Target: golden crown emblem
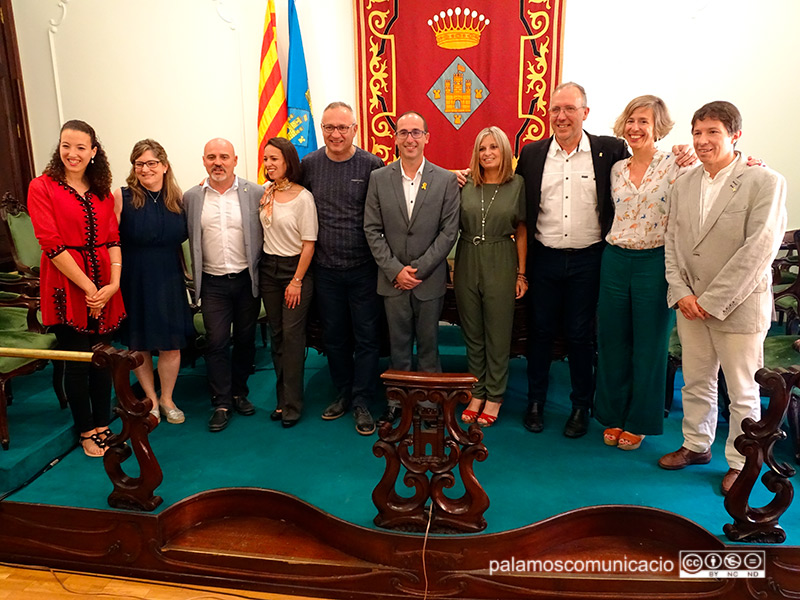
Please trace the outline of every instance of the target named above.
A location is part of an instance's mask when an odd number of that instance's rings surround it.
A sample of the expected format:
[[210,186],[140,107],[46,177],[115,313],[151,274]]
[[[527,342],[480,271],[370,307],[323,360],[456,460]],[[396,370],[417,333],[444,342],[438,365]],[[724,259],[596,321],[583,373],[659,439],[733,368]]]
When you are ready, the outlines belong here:
[[458,7],[442,11],[427,22],[434,32],[438,46],[449,49],[460,49],[473,47],[479,44],[482,32],[490,22],[483,14],[479,15],[477,11]]

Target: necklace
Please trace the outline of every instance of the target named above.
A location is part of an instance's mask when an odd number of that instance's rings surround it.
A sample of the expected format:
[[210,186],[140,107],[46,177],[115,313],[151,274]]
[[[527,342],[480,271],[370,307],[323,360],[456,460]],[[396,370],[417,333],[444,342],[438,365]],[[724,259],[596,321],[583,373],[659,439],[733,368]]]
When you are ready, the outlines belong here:
[[149,189],[145,188],[144,187],[147,198],[151,200],[155,203],[160,199],[162,194],[162,190],[159,190],[157,193],[153,194]]
[[500,187],[498,183],[487,208],[485,207],[484,196],[484,189],[485,185],[481,185],[481,232],[480,236],[475,236],[472,241],[475,246],[485,241],[485,229],[486,219],[495,199]]

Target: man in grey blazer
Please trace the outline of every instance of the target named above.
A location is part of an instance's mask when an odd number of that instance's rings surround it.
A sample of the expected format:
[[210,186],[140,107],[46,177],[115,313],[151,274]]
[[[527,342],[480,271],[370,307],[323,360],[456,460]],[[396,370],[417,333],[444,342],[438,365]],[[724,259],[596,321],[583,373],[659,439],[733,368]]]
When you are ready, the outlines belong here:
[[[413,347],[415,339],[417,344],[417,371],[441,372],[438,350],[438,324],[443,304],[447,273],[446,258],[455,241],[459,223],[460,194],[455,174],[424,160],[424,148],[430,137],[424,117],[414,112],[407,112],[398,119],[396,137],[400,159],[371,173],[365,208],[364,227],[366,238],[379,269],[377,291],[384,299],[389,330],[392,368],[407,371],[413,370]],[[399,416],[399,406],[390,406],[377,423],[392,422]]]
[[[263,243],[262,227],[259,218],[259,203],[263,193],[263,187],[235,176],[234,169],[238,161],[233,145],[227,140],[217,138],[209,141],[204,148],[203,162],[209,176],[202,185],[195,186],[184,194],[183,201],[187,216],[196,298],[200,304],[208,340],[208,347],[205,357],[214,410],[208,425],[210,432],[222,431],[227,425],[234,409],[242,415],[252,415],[256,411],[248,399],[247,381],[253,367],[255,352],[255,328],[259,312],[258,265]],[[228,351],[233,327],[233,351]]]
[[671,470],[710,462],[717,420],[717,372],[721,365],[727,382],[731,403],[728,435],[725,452],[729,469],[722,481],[721,492],[727,494],[744,464],[744,458],[734,447],[734,441],[742,432],[741,422],[746,418],[760,419],[760,393],[753,376],[763,363],[763,342],[770,324],[772,315],[771,264],[778,250],[786,224],[786,181],[780,174],[765,168],[750,168],[734,146],[741,135],[741,115],[732,103],[717,101],[704,105],[692,117],[692,133],[695,150],[704,168],[694,170],[677,180],[671,189],[669,222],[666,235],[666,275],[668,282],[668,304],[678,308],[677,325],[682,345],[682,365],[685,384],[682,391],[684,415],[683,424],[684,443],[680,449],[659,459],[660,467]]

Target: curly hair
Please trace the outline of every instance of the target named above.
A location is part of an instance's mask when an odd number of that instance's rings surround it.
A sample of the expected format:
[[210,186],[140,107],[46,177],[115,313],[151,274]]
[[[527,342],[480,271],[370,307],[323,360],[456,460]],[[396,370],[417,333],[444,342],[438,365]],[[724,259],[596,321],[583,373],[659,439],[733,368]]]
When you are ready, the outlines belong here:
[[[93,128],[86,122],[79,120],[70,120],[63,124],[60,133],[69,130],[85,133],[90,137],[91,147],[96,149],[96,154],[85,170],[85,177],[89,184],[89,191],[102,199],[110,196],[112,177],[107,156],[100,143]],[[49,163],[43,172],[54,180],[66,183],[65,176],[65,168],[60,155],[60,137]]]
[[180,214],[182,210],[182,192],[174,175],[165,150],[161,144],[150,138],[138,141],[134,146],[130,156],[131,170],[126,180],[132,194],[132,204],[137,210],[145,205],[145,191],[139,180],[134,165],[137,159],[148,150],[167,168],[163,183],[163,197],[165,206],[169,211]]

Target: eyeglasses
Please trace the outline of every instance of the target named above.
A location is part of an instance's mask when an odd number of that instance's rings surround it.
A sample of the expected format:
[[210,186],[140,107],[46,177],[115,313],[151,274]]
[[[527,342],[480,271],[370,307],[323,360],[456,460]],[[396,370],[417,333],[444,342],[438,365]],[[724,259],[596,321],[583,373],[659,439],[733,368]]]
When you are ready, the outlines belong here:
[[566,106],[564,107],[556,106],[550,108],[550,113],[554,115],[559,115],[563,111],[567,115],[571,116],[577,113],[578,110],[585,108],[584,106],[579,107],[573,106]]
[[401,140],[405,139],[410,135],[414,139],[419,139],[427,132],[416,128],[410,131],[403,129],[396,132],[396,137]]
[[337,126],[325,124],[321,124],[321,129],[327,134],[331,134],[335,130],[341,134],[345,134],[356,124],[354,123],[350,125],[339,125]]
[[133,166],[136,171],[142,171],[145,165],[152,170],[156,168],[160,163],[160,160],[151,160],[147,161],[136,161]]

